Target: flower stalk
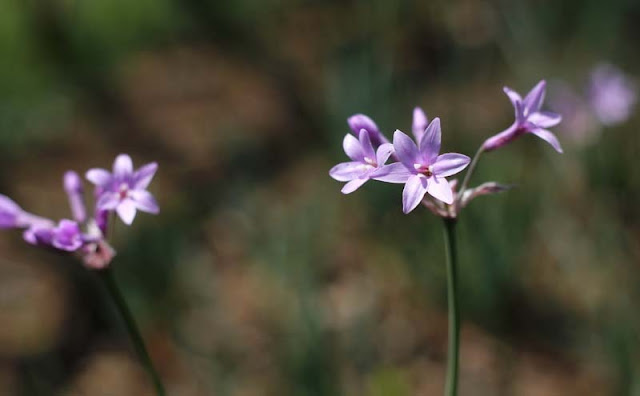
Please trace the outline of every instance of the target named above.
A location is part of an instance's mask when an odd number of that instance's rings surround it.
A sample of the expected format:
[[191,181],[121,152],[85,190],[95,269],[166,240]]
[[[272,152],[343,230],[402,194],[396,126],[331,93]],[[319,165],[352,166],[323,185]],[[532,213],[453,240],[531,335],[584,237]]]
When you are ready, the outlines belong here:
[[116,283],[114,276],[109,266],[97,272],[103,284],[104,284],[124,321],[125,325],[135,349],[145,369],[151,378],[157,395],[162,396],[166,395],[161,379],[154,367],[145,345],[143,339],[132,314]]
[[459,311],[457,291],[457,251],[455,235],[455,228],[457,220],[454,218],[443,218],[446,259],[447,265],[447,283],[448,305],[448,357],[445,396],[453,396],[457,395],[457,391],[459,358]]

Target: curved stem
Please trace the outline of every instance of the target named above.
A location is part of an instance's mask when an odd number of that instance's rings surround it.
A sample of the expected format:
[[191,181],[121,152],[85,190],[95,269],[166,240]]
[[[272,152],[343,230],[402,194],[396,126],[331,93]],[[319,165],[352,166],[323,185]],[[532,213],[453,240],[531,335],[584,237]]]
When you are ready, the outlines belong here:
[[457,294],[457,255],[455,235],[455,231],[456,219],[450,218],[443,218],[444,224],[444,232],[447,262],[447,281],[448,303],[448,316],[449,320],[448,333],[448,352],[447,375],[445,392],[445,396],[453,396],[457,395],[458,370],[459,350],[459,314]]
[[481,155],[484,151],[484,145],[481,145],[474,156],[469,167],[468,168],[462,183],[458,189],[458,197],[456,203],[456,207],[460,204],[464,191],[466,188],[474,171],[478,161]]
[[163,396],[166,394],[162,383],[159,376],[154,367],[146,348],[142,337],[132,314],[127,305],[125,300],[117,286],[111,269],[108,267],[98,272],[100,277],[108,290],[119,312],[124,320],[126,327],[138,355],[141,360],[144,367],[151,378],[158,396]]

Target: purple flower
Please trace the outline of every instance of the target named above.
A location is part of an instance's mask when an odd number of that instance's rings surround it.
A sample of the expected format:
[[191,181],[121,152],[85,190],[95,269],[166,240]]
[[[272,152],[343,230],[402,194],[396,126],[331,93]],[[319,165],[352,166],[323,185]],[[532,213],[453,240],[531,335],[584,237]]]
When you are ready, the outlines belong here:
[[410,213],[423,199],[424,195],[428,193],[435,198],[448,204],[453,204],[453,192],[445,177],[453,175],[463,170],[471,160],[468,156],[456,153],[439,154],[441,143],[441,137],[440,118],[435,118],[427,127],[418,146],[410,137],[398,130],[394,133],[393,142],[395,153],[400,162],[384,166],[370,176],[376,180],[392,183],[404,183],[403,200],[403,213]]
[[96,206],[98,210],[115,210],[124,223],[129,225],[133,222],[137,210],[154,214],[159,213],[159,207],[155,199],[146,189],[151,181],[157,169],[157,163],[149,163],[134,171],[131,157],[125,154],[121,154],[115,159],[113,167],[113,173],[109,173],[107,170],[96,168],[89,170],[86,175],[87,179],[97,186],[98,201]]
[[348,124],[353,134],[357,138],[359,138],[361,130],[365,130],[369,133],[369,137],[372,145],[376,148],[385,143],[389,143],[388,139],[381,133],[378,127],[374,121],[369,117],[363,114],[355,114],[347,119]]
[[370,133],[364,128],[359,131],[359,140],[347,133],[343,141],[343,147],[345,152],[353,161],[340,163],[332,168],[329,172],[330,176],[338,181],[347,182],[341,190],[343,194],[349,194],[357,189],[370,179],[371,174],[385,164],[389,157],[394,151],[392,143],[384,143],[378,147],[377,152],[374,149],[370,137]]
[[507,87],[504,87],[504,91],[512,102],[515,110],[515,122],[508,128],[504,131],[486,140],[483,145],[484,151],[489,151],[497,149],[507,144],[521,135],[527,133],[531,133],[539,137],[549,143],[557,151],[562,153],[563,151],[555,135],[546,129],[557,125],[561,120],[561,115],[554,113],[541,111],[541,107],[544,99],[546,83],[543,79],[529,92],[523,100],[519,94]]
[[608,126],[618,124],[625,121],[630,117],[633,107],[637,100],[637,88],[634,82],[629,79],[623,72],[614,66],[609,64],[600,64],[594,68],[591,74],[588,90],[588,100],[597,118],[603,125]]
[[96,238],[83,234],[78,223],[67,219],[63,219],[56,225],[52,224],[34,224],[24,232],[23,236],[26,241],[34,245],[49,247],[69,252],[75,252],[87,243],[96,241]]

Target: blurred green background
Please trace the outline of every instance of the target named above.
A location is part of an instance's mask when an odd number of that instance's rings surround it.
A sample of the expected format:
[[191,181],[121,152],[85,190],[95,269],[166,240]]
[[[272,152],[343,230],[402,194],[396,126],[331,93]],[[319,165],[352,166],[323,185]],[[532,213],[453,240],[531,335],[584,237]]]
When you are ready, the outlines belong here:
[[[117,153],[131,153],[136,166],[156,160],[161,166],[150,189],[163,207],[159,217],[140,214],[131,228],[118,224],[113,243],[119,254],[112,265],[140,324],[153,357],[171,395],[354,395],[393,396],[442,394],[446,356],[446,285],[441,221],[422,208],[403,216],[400,186],[372,183],[345,197],[327,171],[345,158],[340,144],[348,129],[345,118],[357,112],[371,115],[388,137],[397,128],[409,132],[414,105],[443,120],[443,150],[472,154],[482,141],[510,125],[514,112],[501,87],[505,84],[524,94],[540,79],[566,81],[579,91],[594,64],[607,60],[633,75],[640,65],[638,54],[640,3],[631,0],[543,1],[458,0],[454,1],[184,0],[0,0],[0,190],[28,210],[52,218],[69,217],[61,180],[64,170],[110,166]],[[640,395],[640,267],[640,185],[638,116],[626,123],[602,130],[587,142],[554,128],[566,151],[562,156],[531,135],[483,158],[471,184],[489,180],[518,184],[511,192],[477,199],[462,214],[459,228],[461,302],[462,306],[461,395]],[[152,392],[113,307],[94,275],[74,259],[29,247],[17,232],[0,233],[0,395],[146,395]]]

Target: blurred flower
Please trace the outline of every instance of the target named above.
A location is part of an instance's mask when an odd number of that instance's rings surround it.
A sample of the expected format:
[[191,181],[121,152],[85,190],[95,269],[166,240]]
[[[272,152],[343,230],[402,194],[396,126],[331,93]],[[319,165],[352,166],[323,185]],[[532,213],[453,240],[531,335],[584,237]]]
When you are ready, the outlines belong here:
[[445,177],[458,173],[466,167],[470,160],[466,155],[451,153],[439,155],[441,143],[441,137],[440,118],[435,118],[428,126],[418,146],[410,137],[398,130],[394,133],[393,142],[395,153],[400,162],[384,166],[370,176],[377,180],[392,183],[404,183],[403,200],[403,213],[409,213],[420,203],[427,192],[435,198],[449,204],[453,204],[453,192]]
[[550,108],[562,114],[561,133],[575,143],[583,144],[592,141],[593,139],[601,129],[601,125],[593,113],[588,102],[571,88],[566,82],[560,81],[554,81],[550,87],[549,104]]
[[341,191],[345,194],[349,194],[357,189],[370,179],[370,175],[381,166],[385,164],[389,157],[394,151],[393,145],[389,143],[384,143],[378,147],[377,152],[374,149],[370,137],[370,132],[361,128],[358,139],[348,133],[343,140],[343,147],[345,152],[353,161],[341,163],[333,167],[329,172],[330,176],[336,180],[340,181],[347,182]]
[[6,229],[7,228],[13,228],[18,227],[19,219],[22,213],[22,209],[12,200],[5,196],[0,194],[0,228]]
[[637,85],[619,69],[613,65],[604,63],[598,65],[592,70],[588,89],[588,100],[596,116],[601,123],[606,126],[611,126],[624,122],[630,117],[633,107],[637,100]]
[[121,154],[115,159],[113,167],[113,174],[104,169],[94,168],[89,170],[86,175],[89,181],[96,185],[98,198],[97,205],[97,210],[115,210],[124,223],[128,225],[132,224],[137,210],[154,214],[159,213],[159,207],[155,199],[146,189],[151,181],[157,169],[157,163],[149,163],[134,171],[132,161],[129,155]]
[[378,127],[374,121],[369,117],[363,114],[355,114],[347,119],[348,124],[352,132],[355,137],[359,138],[360,131],[364,129],[369,133],[369,137],[374,148],[377,148],[381,145],[385,143],[389,143],[388,139],[381,133]]
[[491,151],[499,148],[507,144],[521,135],[527,133],[531,133],[539,137],[549,143],[557,152],[562,153],[563,151],[555,135],[546,129],[557,125],[562,119],[560,115],[555,113],[540,111],[544,99],[546,84],[543,79],[529,92],[523,100],[519,94],[507,87],[504,87],[504,91],[512,102],[515,110],[515,122],[508,128],[504,131],[486,140],[483,145],[484,151]]

